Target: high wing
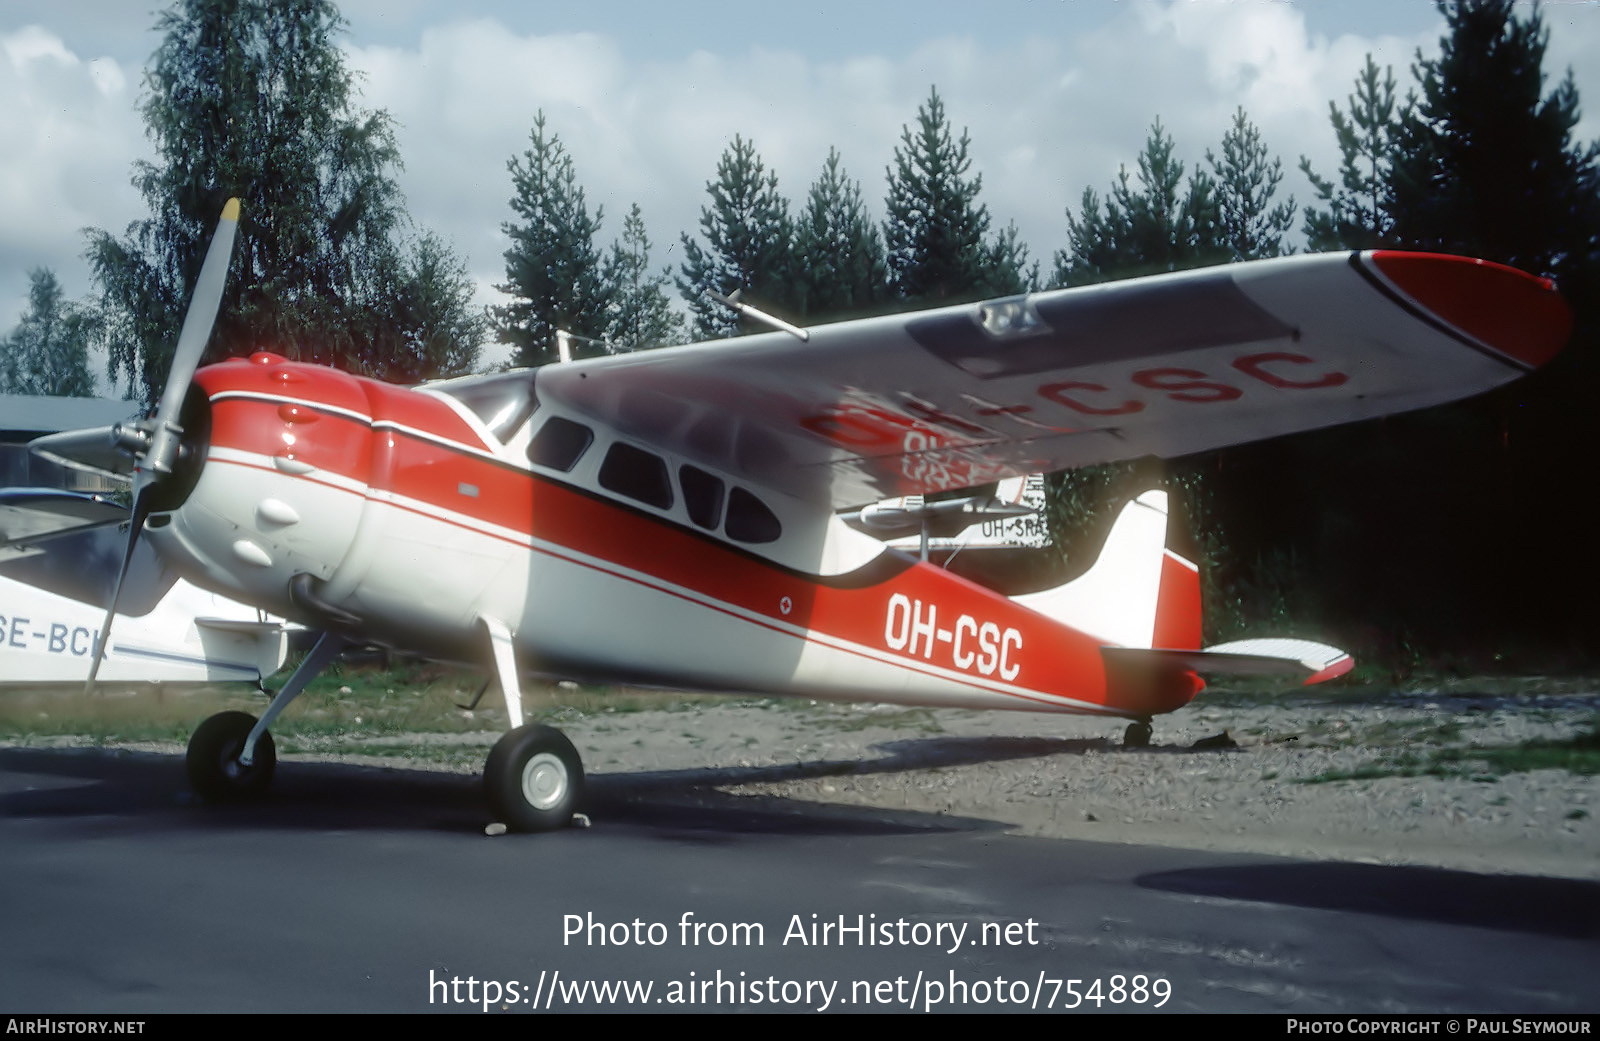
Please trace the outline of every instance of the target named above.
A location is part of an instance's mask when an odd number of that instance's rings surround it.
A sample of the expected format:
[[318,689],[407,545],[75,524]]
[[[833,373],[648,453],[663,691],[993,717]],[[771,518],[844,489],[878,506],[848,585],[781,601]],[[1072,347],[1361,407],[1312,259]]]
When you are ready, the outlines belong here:
[[538,374],[537,393],[649,444],[801,498],[843,508],[892,497],[967,487],[1006,477],[1145,456],[1171,457],[1434,405],[1485,391],[1544,363],[1566,343],[1571,313],[1550,282],[1488,262],[1439,255],[1370,251],[1280,258],[809,328],[806,337],[772,333],[545,367]]
[[0,489],[0,559],[34,552],[36,544],[68,533],[124,522],[129,518],[126,507],[104,496],[41,488]]

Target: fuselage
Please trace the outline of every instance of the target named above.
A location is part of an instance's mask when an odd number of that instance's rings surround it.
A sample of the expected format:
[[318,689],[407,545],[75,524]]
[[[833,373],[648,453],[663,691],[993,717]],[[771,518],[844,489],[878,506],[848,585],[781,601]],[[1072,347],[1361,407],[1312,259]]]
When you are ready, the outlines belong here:
[[181,506],[151,518],[148,537],[194,582],[313,626],[347,629],[365,639],[429,656],[482,663],[488,658],[484,619],[498,619],[512,633],[522,670],[550,675],[686,688],[977,707],[1145,716],[1181,706],[1194,689],[1132,692],[1109,682],[1097,639],[854,531],[823,504],[802,501],[656,449],[537,395],[537,375],[528,371],[409,390],[264,353],[202,369],[195,378],[210,404],[209,436],[198,478]]

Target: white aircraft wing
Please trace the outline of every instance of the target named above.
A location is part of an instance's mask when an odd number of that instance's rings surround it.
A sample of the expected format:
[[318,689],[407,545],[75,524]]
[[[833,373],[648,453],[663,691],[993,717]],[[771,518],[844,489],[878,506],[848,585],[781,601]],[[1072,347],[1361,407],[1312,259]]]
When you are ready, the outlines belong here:
[[545,367],[538,375],[536,392],[647,443],[795,496],[844,508],[892,497],[967,487],[1002,478],[1150,455],[1171,457],[1429,406],[1486,391],[1544,363],[1563,346],[1571,326],[1570,311],[1550,283],[1492,263],[1433,255],[1374,251],[1281,258],[814,327],[805,338],[778,332]]
[[[290,625],[255,608],[197,588],[170,571],[146,543],[137,546],[99,677],[104,681],[147,683],[240,681],[258,683],[281,667],[286,655]],[[99,638],[126,537],[111,526],[56,532],[33,553],[0,557],[0,686],[84,682]]]
[[51,489],[19,488],[0,490],[0,559],[32,552],[38,543],[70,532],[120,523],[128,519],[129,510],[108,497]]

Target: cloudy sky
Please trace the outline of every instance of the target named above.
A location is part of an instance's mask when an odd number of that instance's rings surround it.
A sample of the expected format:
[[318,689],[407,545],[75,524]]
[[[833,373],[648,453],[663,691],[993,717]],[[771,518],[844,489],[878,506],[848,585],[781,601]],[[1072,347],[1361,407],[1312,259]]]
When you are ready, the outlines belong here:
[[[1424,0],[1273,2],[1266,0],[1016,0],[978,4],[968,0],[813,0],[809,5],[593,0],[583,4],[481,0],[344,0],[346,59],[361,74],[362,106],[387,109],[397,122],[405,168],[401,180],[415,224],[442,234],[467,259],[485,304],[497,300],[511,187],[506,160],[524,150],[533,117],[541,108],[573,157],[592,204],[604,207],[607,242],[632,202],[641,204],[660,265],[676,260],[678,234],[695,228],[718,157],[737,132],[751,138],[797,208],[832,145],[881,217],[886,168],[904,126],[936,84],[955,125],[967,127],[985,201],[998,227],[1013,220],[1044,267],[1066,238],[1064,212],[1089,185],[1104,191],[1122,163],[1132,164],[1157,116],[1190,164],[1217,146],[1236,107],[1243,105],[1286,170],[1284,192],[1304,204],[1311,190],[1295,168],[1302,154],[1327,176],[1337,167],[1327,102],[1344,99],[1369,51],[1407,86],[1414,53],[1435,54],[1443,20]],[[146,212],[129,179],[133,161],[150,154],[138,110],[144,65],[160,40],[151,30],[161,6],[124,0],[2,0],[0,15],[0,330],[10,330],[23,310],[29,269],[54,268],[72,298],[92,290],[82,254],[86,226],[120,230]],[[1587,105],[1581,138],[1600,139],[1600,3],[1584,0],[1543,6],[1551,37],[1546,69],[1554,78],[1571,67]]]

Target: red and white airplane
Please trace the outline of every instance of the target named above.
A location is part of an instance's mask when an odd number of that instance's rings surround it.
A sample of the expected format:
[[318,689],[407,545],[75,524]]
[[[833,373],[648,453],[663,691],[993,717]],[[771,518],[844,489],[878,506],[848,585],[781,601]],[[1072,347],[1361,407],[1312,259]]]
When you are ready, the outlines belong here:
[[[1570,313],[1550,282],[1473,259],[1384,251],[1298,256],[583,361],[403,388],[263,353],[195,370],[221,296],[239,205],[231,201],[209,252],[156,416],[116,435],[138,461],[133,529],[191,581],[326,633],[260,719],[229,712],[203,722],[189,742],[188,772],[202,796],[223,800],[261,791],[274,770],[271,721],[349,641],[375,642],[444,659],[493,663],[513,727],[489,753],[484,782],[495,817],[523,831],[564,826],[581,800],[583,772],[577,751],[556,729],[523,723],[518,680],[530,674],[736,692],[1100,715],[1130,719],[1129,742],[1148,741],[1151,717],[1187,704],[1205,672],[1289,668],[1321,680],[1351,667],[1341,651],[1302,641],[1256,641],[1202,651],[1197,568],[1166,549],[1166,495],[1150,491],[1126,507],[1095,566],[1057,589],[1011,599],[891,548],[840,516],[869,503],[1112,460],[1174,456],[1438,404],[1493,388],[1547,361],[1568,337]],[[49,436],[41,446],[59,456],[95,457],[87,434]]]

